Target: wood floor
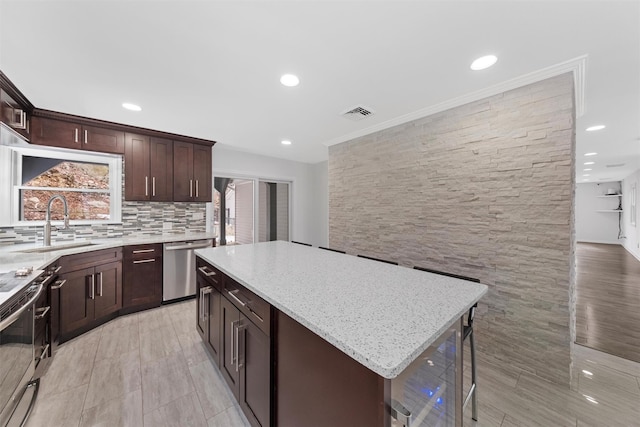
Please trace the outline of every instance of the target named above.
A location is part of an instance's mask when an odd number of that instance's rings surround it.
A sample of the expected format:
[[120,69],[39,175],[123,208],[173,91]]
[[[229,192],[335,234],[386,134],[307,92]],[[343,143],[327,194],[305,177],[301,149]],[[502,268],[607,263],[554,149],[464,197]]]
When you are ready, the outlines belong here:
[[577,278],[576,323],[576,343],[627,359],[640,362],[640,262],[619,245],[584,243],[578,243],[576,250]]

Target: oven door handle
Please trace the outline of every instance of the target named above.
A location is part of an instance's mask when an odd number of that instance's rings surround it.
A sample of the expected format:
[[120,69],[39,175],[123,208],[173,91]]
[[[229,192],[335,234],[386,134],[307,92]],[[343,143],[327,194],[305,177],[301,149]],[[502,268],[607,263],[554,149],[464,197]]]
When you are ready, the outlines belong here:
[[8,327],[16,321],[20,317],[23,312],[33,305],[40,295],[43,289],[43,285],[39,283],[37,292],[35,292],[34,296],[25,304],[16,311],[0,322],[0,331],[2,331]]

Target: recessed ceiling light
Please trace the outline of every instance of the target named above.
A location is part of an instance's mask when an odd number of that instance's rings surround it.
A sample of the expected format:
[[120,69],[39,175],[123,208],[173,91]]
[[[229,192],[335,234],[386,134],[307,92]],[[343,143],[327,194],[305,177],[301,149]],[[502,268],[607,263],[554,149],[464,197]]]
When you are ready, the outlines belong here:
[[298,85],[299,83],[299,78],[296,76],[292,74],[284,74],[280,79],[281,84],[282,84],[289,87],[293,87]]
[[590,171],[593,169],[589,168],[586,168],[582,170],[586,172],[586,171]]
[[599,154],[595,152],[591,152],[589,153],[585,153],[584,156],[593,156]]
[[142,108],[138,105],[130,103],[126,103],[126,102],[122,104],[123,109],[124,108],[133,111],[137,111],[137,112],[142,110]]
[[583,174],[584,177],[586,177],[590,176],[590,174]]
[[490,67],[496,63],[498,58],[494,55],[488,55],[479,58],[473,61],[470,67],[472,70],[477,71],[485,69]]
[[585,162],[584,165],[591,165],[595,164],[595,162]]
[[586,131],[592,132],[590,131],[596,131],[604,129],[607,126],[603,125],[596,125],[586,128]]
[[289,140],[283,140],[280,142],[284,145],[290,145],[293,143]]

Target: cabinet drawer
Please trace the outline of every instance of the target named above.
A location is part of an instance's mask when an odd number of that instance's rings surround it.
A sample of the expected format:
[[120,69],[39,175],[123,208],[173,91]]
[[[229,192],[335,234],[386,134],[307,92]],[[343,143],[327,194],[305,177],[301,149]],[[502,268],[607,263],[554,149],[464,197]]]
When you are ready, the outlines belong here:
[[162,244],[145,244],[143,245],[136,245],[128,246],[124,247],[123,252],[123,256],[126,261],[131,261],[136,260],[157,258],[161,258],[163,254]]
[[197,274],[201,276],[205,281],[213,286],[221,293],[223,289],[223,280],[224,276],[218,269],[203,261],[198,257],[196,263]]
[[61,268],[59,272],[60,274],[96,266],[102,264],[119,261],[122,259],[122,247],[93,251],[82,254],[65,256],[61,259],[60,264]]
[[226,276],[224,282],[224,288],[223,295],[231,302],[257,326],[266,334],[270,337],[270,330],[271,308],[270,304],[232,279]]

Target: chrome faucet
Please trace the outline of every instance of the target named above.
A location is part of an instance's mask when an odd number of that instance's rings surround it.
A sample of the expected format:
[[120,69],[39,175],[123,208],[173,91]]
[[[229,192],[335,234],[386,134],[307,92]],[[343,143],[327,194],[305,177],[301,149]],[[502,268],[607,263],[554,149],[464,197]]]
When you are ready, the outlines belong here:
[[52,204],[55,199],[59,199],[63,202],[64,208],[64,229],[69,229],[69,222],[68,205],[65,197],[61,195],[53,195],[49,200],[47,206],[44,229],[44,246],[51,246],[51,208]]

